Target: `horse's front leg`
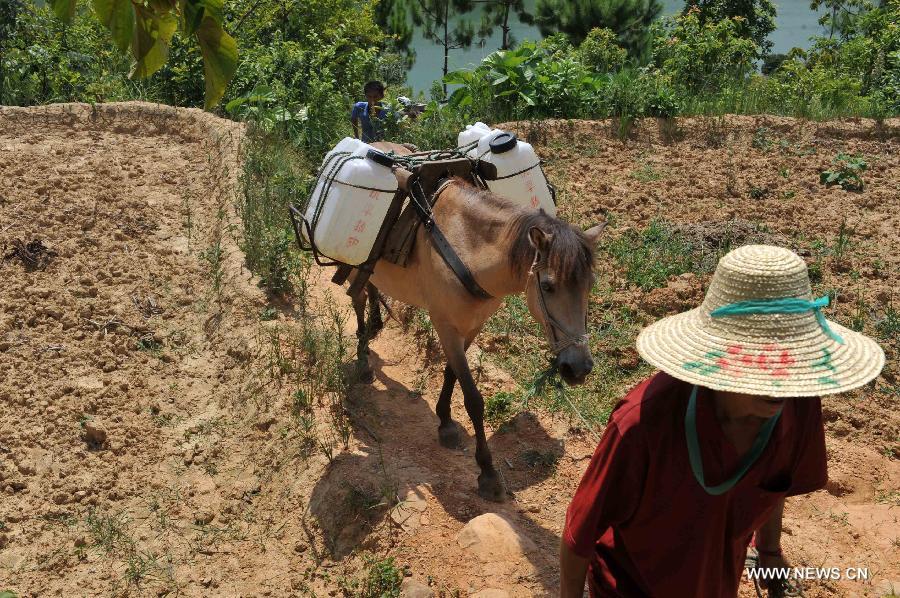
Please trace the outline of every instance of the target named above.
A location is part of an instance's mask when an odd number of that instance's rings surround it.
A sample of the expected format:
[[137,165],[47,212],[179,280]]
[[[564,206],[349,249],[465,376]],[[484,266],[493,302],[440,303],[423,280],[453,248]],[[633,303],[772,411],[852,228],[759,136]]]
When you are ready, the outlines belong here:
[[[476,386],[465,356],[465,352],[468,342],[451,327],[434,323],[450,368],[460,384],[463,393],[466,410],[473,424],[476,441],[476,461],[481,470],[478,480],[479,494],[484,498],[498,502],[504,501],[506,497],[506,489],[500,474],[494,467],[484,428],[484,403],[482,395]],[[452,392],[453,386],[452,379],[445,369],[445,380],[440,399],[445,399],[446,411],[446,421],[451,423],[449,405],[449,396]],[[438,412],[442,427],[445,423],[439,400]]]
[[369,363],[369,343],[370,337],[366,321],[366,315],[367,293],[363,290],[352,298],[352,302],[357,321],[357,334],[358,339],[357,354],[357,371],[361,382],[370,383],[374,381],[374,373]]
[[370,340],[375,338],[384,327],[384,322],[382,318],[379,302],[380,302],[380,292],[372,283],[368,283],[366,287],[369,305],[369,313],[367,325],[367,330]]

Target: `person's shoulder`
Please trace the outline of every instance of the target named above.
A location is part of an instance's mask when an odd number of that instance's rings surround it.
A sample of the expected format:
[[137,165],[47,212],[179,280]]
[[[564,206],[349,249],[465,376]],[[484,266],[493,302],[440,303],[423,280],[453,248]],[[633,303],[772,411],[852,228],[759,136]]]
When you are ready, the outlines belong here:
[[362,108],[366,107],[367,103],[367,101],[359,101],[354,103],[354,107],[357,108]]
[[366,101],[361,101],[353,104],[352,111],[354,113],[360,114],[364,114],[366,109],[367,103]]
[[679,399],[686,394],[689,385],[663,372],[659,372],[635,386],[626,395],[616,406],[610,417],[610,422],[614,423],[621,433],[639,426],[643,427],[656,425],[660,422],[669,420],[676,409],[676,405],[680,403]]

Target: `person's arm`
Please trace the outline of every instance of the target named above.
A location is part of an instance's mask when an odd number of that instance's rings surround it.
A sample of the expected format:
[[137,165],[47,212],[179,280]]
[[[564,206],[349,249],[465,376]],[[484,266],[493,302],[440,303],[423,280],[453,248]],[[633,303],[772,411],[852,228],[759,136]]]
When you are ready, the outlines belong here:
[[782,554],[781,546],[782,520],[785,501],[781,499],[769,519],[756,531],[756,547],[759,554],[759,567],[764,568],[776,568],[787,567],[786,562]]
[[585,582],[590,560],[579,556],[570,549],[564,540],[560,544],[560,598],[582,598],[584,591]]

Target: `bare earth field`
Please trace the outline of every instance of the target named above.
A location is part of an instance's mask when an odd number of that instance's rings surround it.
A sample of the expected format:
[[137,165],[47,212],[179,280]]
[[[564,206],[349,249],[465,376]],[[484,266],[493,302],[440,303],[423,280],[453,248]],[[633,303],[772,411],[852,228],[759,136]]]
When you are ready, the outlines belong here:
[[[311,268],[304,302],[267,299],[243,263],[240,220],[236,212],[242,127],[198,111],[134,103],[0,109],[0,411],[0,588],[25,596],[364,596],[372,558],[393,557],[406,576],[409,597],[415,581],[441,596],[547,596],[558,589],[556,556],[564,511],[596,442],[575,418],[542,410],[521,413],[489,435],[492,449],[514,498],[503,504],[486,503],[475,494],[474,440],[455,452],[437,445],[435,408],[443,365],[419,327],[391,321],[371,346],[377,381],[352,387],[345,403],[303,394],[303,377],[315,366],[305,319],[341,331],[347,347],[355,345],[348,300],[324,269]],[[891,596],[900,585],[900,389],[896,314],[900,265],[900,122],[801,123],[783,118],[732,117],[680,123],[683,138],[663,144],[653,121],[641,124],[624,144],[605,122],[514,124],[547,160],[547,174],[560,188],[562,215],[579,224],[610,219],[609,241],[661,219],[684,227],[685,234],[710,248],[750,241],[776,241],[798,250],[818,270],[817,291],[837,290],[837,306],[828,315],[879,338],[888,355],[888,366],[877,382],[852,394],[824,400],[831,481],[825,490],[788,501],[783,545],[792,563],[817,567],[868,567],[870,580],[807,582],[806,596]],[[661,288],[645,292],[629,283],[621,268],[602,250],[598,264],[612,303],[630,308],[639,324],[699,303],[709,274],[675,275]],[[516,389],[514,377],[500,366],[511,349],[500,333],[489,332],[469,351],[485,396]],[[839,151],[864,154],[869,164],[863,193],[820,186],[819,174]],[[461,532],[473,517],[498,513],[518,534],[488,538]],[[621,391],[647,371],[618,348],[605,357],[621,362]],[[672,543],[672,558],[691,558]],[[465,413],[458,390],[452,409]],[[596,304],[591,317],[600,317],[607,304]],[[756,595],[746,582],[741,596]]]

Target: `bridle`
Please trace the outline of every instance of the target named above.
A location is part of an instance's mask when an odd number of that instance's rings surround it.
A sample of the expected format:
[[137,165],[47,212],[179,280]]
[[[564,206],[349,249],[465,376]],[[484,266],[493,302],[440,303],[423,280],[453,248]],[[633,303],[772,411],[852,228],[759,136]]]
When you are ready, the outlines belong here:
[[[547,260],[541,256],[540,251],[536,251],[535,257],[530,270],[530,274],[536,280],[538,305],[542,315],[544,328],[553,353],[557,355],[570,346],[588,346],[588,334],[573,334],[566,332],[564,327],[551,315],[547,307],[541,282],[541,273],[549,269]],[[585,313],[585,328],[587,331],[587,313]]]

